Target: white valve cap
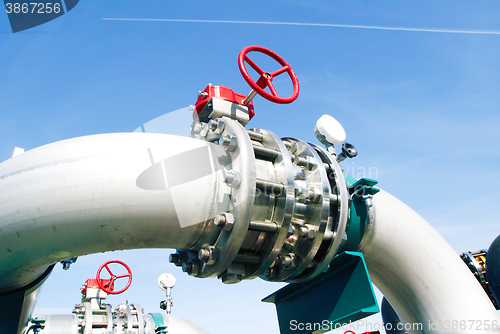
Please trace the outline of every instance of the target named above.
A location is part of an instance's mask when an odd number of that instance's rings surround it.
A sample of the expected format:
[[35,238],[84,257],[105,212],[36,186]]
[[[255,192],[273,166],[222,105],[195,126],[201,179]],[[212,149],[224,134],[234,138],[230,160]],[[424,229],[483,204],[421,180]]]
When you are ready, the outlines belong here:
[[158,285],[162,291],[167,291],[167,289],[175,287],[176,279],[173,274],[168,273],[164,273],[160,275],[158,279]]
[[340,144],[342,142],[346,139],[346,134],[344,129],[340,123],[336,119],[329,115],[322,115],[317,121],[315,129],[315,132],[318,132],[325,137],[328,142],[334,145]]

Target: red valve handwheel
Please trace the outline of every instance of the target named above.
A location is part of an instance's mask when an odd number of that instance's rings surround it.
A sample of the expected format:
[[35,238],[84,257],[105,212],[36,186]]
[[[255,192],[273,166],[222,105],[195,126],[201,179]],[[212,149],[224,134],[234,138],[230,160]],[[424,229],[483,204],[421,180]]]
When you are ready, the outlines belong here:
[[[130,268],[124,262],[117,260],[111,260],[113,261],[108,261],[101,265],[97,272],[96,277],[97,282],[99,286],[102,290],[108,294],[119,294],[125,291],[130,285],[132,281],[132,273]],[[108,266],[108,265],[112,263],[116,263],[122,266],[127,270],[127,274],[118,276],[114,275]],[[113,291],[114,287],[114,282],[121,278],[128,278],[128,281],[125,287],[118,291]],[[111,277],[110,280],[101,278],[101,271],[105,268]]]
[[[298,79],[289,64],[279,56],[279,55],[268,49],[260,46],[248,46],[240,51],[238,58],[238,62],[240,70],[244,78],[254,91],[263,97],[273,102],[283,104],[291,103],[298,97],[299,91],[299,84]],[[275,60],[281,65],[284,66],[282,68],[270,73],[264,71],[259,67],[249,58],[247,54],[253,51],[257,51],[269,56]],[[285,72],[287,72],[291,79],[293,84],[293,92],[291,96],[287,98],[283,98],[279,96],[272,82],[273,78]],[[245,67],[245,62],[249,64],[261,77],[255,82],[248,73]],[[263,90],[267,87],[269,87],[271,94]]]

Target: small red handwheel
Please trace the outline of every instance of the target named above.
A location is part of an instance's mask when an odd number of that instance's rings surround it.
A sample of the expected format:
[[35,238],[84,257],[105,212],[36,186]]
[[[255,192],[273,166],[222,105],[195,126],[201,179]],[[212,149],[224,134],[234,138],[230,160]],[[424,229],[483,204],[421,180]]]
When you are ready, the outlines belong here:
[[[289,64],[277,54],[266,48],[259,46],[248,46],[240,51],[238,59],[239,68],[244,78],[254,91],[263,97],[273,102],[283,104],[291,103],[298,97],[299,91],[299,84],[298,79]],[[274,59],[283,67],[271,73],[264,71],[249,58],[247,54],[252,51],[256,51],[264,54]],[[275,88],[272,82],[273,78],[285,72],[287,72],[291,79],[293,84],[293,92],[291,96],[286,98],[280,97]],[[245,67],[245,62],[249,64],[260,76],[258,80],[255,82],[248,73]],[[264,90],[268,86],[271,92],[271,94]]]
[[[132,281],[132,274],[131,270],[128,265],[121,261],[117,260],[108,261],[101,265],[97,272],[96,277],[97,282],[99,286],[102,290],[108,294],[119,294],[125,291],[130,285]],[[114,275],[108,265],[112,263],[116,263],[126,268],[127,273],[123,275]],[[117,291],[113,291],[114,289],[114,282],[118,279],[122,278],[129,278],[125,287]],[[105,267],[110,276],[110,279],[105,279],[101,278],[101,272]]]

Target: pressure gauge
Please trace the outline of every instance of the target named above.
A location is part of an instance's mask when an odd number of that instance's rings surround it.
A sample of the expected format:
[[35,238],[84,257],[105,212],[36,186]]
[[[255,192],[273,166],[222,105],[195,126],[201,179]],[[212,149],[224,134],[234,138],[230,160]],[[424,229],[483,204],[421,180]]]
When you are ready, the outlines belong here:
[[342,143],[346,138],[346,134],[344,129],[340,123],[336,119],[331,116],[327,115],[322,115],[317,121],[316,125],[314,129],[316,135],[322,144],[327,145],[336,145]]
[[176,278],[172,274],[168,273],[164,273],[160,275],[158,279],[158,286],[159,286],[161,290],[165,291],[174,287],[176,282]]

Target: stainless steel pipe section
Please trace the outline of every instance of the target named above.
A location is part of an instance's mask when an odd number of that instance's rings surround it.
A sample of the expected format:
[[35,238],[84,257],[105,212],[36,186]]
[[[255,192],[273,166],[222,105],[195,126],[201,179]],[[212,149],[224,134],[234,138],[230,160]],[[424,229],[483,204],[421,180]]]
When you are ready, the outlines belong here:
[[365,258],[371,279],[391,304],[409,333],[499,333],[500,317],[482,287],[458,255],[436,230],[414,211],[398,199],[382,191],[373,197],[373,205],[375,218],[373,236],[361,250]]
[[215,156],[213,144],[190,138],[161,134],[139,133],[97,135],[71,139],[33,149],[0,164],[0,295],[27,285],[41,275],[50,264],[73,257],[97,252],[141,248],[195,248],[205,242],[212,242],[216,235],[210,234],[208,225],[219,209],[218,186],[220,180],[219,163]]

